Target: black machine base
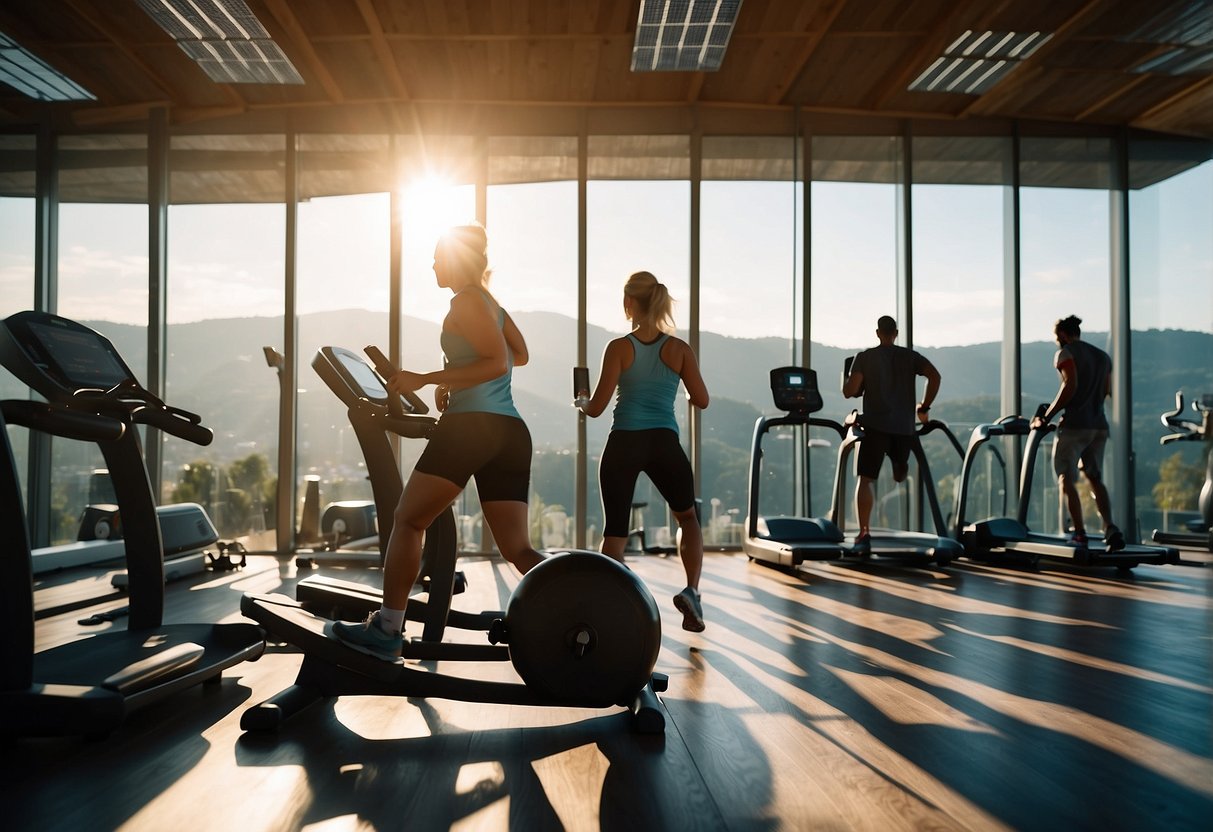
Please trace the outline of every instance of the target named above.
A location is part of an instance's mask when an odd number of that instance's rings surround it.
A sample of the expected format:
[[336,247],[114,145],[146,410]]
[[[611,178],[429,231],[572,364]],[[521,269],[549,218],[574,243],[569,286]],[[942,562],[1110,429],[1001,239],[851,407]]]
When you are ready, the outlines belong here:
[[[405,644],[403,661],[392,663],[354,651],[326,635],[326,627],[330,622],[305,610],[299,603],[285,596],[246,594],[241,603],[242,613],[303,650],[304,658],[294,685],[244,712],[241,719],[241,729],[252,732],[273,732],[292,716],[324,698],[346,695],[397,696],[554,707],[585,707],[577,702],[555,700],[540,695],[521,683],[495,682],[443,675],[410,663],[417,661],[509,661],[508,647],[486,644],[462,644],[410,641]],[[654,672],[649,682],[630,701],[618,704],[629,709],[634,730],[640,733],[664,733],[665,717],[657,692],[666,690],[668,677]]]

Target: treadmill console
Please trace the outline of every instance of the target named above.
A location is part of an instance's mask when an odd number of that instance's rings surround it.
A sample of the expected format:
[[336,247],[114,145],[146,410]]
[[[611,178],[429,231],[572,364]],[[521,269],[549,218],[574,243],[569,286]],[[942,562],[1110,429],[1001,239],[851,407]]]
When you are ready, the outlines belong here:
[[0,327],[0,361],[23,382],[51,401],[70,396],[80,389],[95,389],[108,390],[123,382],[134,379],[134,375],[109,340],[95,331],[74,321],[44,312],[24,311],[9,316]]
[[822,410],[823,401],[818,389],[816,372],[812,369],[797,367],[784,367],[770,370],[770,382],[775,406],[783,411],[798,415],[806,415]]
[[348,406],[355,406],[359,400],[366,400],[379,406],[391,406],[393,398],[401,407],[404,415],[421,415],[428,411],[427,406],[414,395],[398,397],[388,391],[381,376],[363,356],[350,350],[335,346],[324,346],[316,354],[312,366],[338,397]]

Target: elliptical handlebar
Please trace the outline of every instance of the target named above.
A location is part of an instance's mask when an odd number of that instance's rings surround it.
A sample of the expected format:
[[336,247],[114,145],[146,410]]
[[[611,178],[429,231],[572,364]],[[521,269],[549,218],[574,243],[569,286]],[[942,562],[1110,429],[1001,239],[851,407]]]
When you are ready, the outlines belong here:
[[373,345],[364,346],[364,351],[371,360],[377,373],[381,376],[388,390],[388,403],[389,413],[393,416],[405,416],[404,404],[408,405],[408,413],[414,415],[424,415],[430,410],[421,398],[413,391],[406,391],[399,395],[395,394],[388,385],[391,379],[396,374],[397,369],[377,346]]
[[82,388],[74,392],[72,400],[86,404],[89,409],[98,411],[101,416],[110,413],[128,415],[133,423],[149,425],[186,441],[203,446],[209,445],[213,440],[213,432],[201,424],[202,416],[168,404],[132,378],[127,378],[108,389],[92,388]]
[[1175,393],[1175,410],[1162,413],[1160,419],[1163,426],[1175,432],[1160,437],[1160,445],[1178,441],[1200,441],[1208,438],[1207,433],[1210,414],[1213,410],[1213,396],[1207,396],[1192,401],[1192,410],[1202,416],[1201,421],[1182,418],[1185,407],[1184,393],[1181,389]]

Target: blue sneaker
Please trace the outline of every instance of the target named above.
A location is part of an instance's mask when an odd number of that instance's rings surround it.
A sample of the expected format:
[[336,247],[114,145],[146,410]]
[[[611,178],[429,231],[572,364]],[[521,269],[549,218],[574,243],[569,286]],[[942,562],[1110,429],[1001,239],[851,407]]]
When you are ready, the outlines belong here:
[[369,615],[364,622],[355,622],[335,621],[326,626],[326,634],[350,648],[382,660],[394,663],[400,663],[403,644],[403,637],[401,633],[390,634],[379,625],[379,612],[375,611]]
[[865,532],[855,537],[851,551],[855,555],[861,558],[867,558],[871,556],[872,546],[872,539],[870,533]]
[[688,587],[672,598],[675,606],[683,615],[682,629],[693,632],[701,632],[706,628],[703,618],[702,607],[699,594],[695,589]]

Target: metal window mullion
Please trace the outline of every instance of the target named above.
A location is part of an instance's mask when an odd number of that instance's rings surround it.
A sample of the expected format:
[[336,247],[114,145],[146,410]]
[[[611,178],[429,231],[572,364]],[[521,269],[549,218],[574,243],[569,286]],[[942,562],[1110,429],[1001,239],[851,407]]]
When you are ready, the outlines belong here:
[[[582,111],[578,141],[578,183],[577,206],[578,245],[577,292],[578,300],[577,323],[577,366],[588,366],[587,344],[588,271],[587,248],[588,233],[587,216],[588,137],[587,113]],[[586,532],[588,517],[588,449],[586,416],[578,410],[577,421],[577,449],[575,459],[575,544],[577,548],[586,548]]]
[[[690,188],[689,315],[688,330],[689,344],[696,359],[700,361],[700,306],[701,302],[700,279],[700,241],[702,162],[702,133],[698,123],[698,111],[696,111],[696,124],[690,139]],[[701,412],[687,401],[690,459],[693,471],[694,493],[702,496],[702,459]]]
[[[36,310],[54,313],[57,309],[58,280],[57,271],[59,196],[58,180],[57,137],[45,122],[39,130],[36,140],[35,205],[35,264],[33,305]],[[52,437],[46,433],[30,430],[27,436],[28,447],[26,504],[27,520],[31,544],[34,548],[50,545]]]
[[[1001,357],[1001,414],[1022,414],[1021,367],[1021,228],[1020,169],[1021,141],[1019,123],[1013,127],[1010,159],[1004,180],[1007,184],[1004,197],[1004,266],[1003,327]],[[1011,474],[1006,480],[1010,504],[1017,504],[1019,497],[1018,473],[1022,458],[1022,449],[1019,442],[1009,440],[1004,443],[1007,467]]]
[[1131,335],[1129,176],[1128,140],[1126,132],[1121,130],[1114,144],[1113,185],[1110,194],[1110,351],[1113,364],[1113,374],[1111,434],[1115,439],[1113,445],[1111,498],[1113,505],[1113,515],[1131,542],[1140,542],[1135,509],[1135,488],[1132,418]]
[[[149,112],[147,137],[148,265],[148,314],[146,338],[147,350],[147,386],[150,391],[163,398],[166,390],[167,374],[167,218],[169,194],[169,129],[167,108],[157,107]],[[163,431],[148,426],[145,433],[144,454],[148,477],[156,502],[160,502],[163,479]]]
[[299,199],[297,135],[293,127],[286,133],[284,199],[285,222],[284,245],[283,357],[280,379],[278,482],[275,511],[277,551],[284,556],[293,552],[295,544],[297,477],[296,471],[298,430],[297,414],[298,376],[297,289],[298,203]]

